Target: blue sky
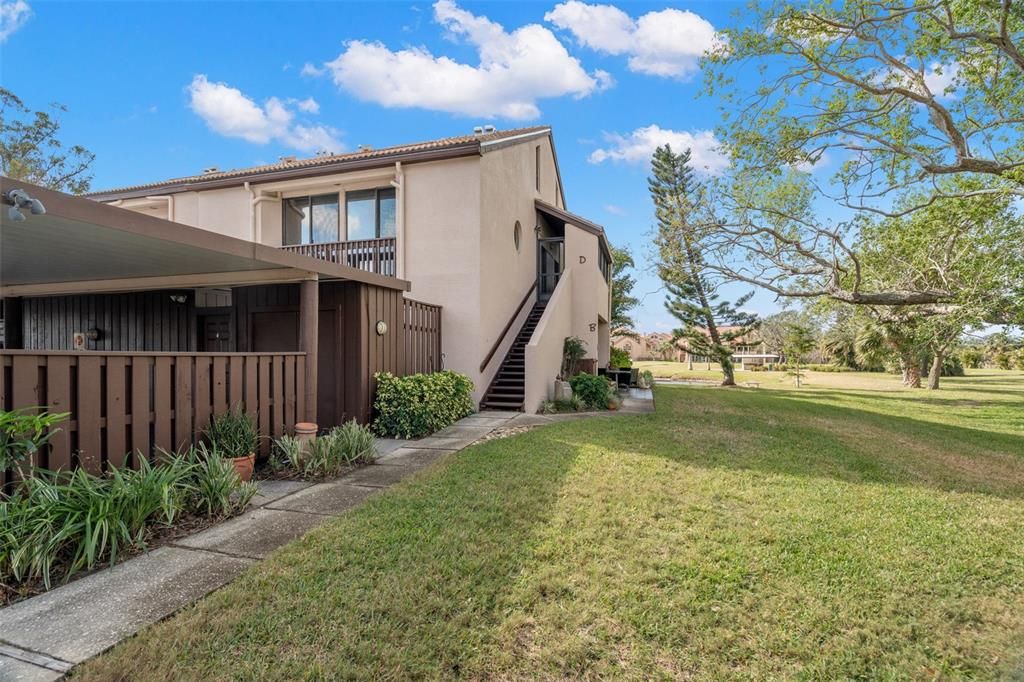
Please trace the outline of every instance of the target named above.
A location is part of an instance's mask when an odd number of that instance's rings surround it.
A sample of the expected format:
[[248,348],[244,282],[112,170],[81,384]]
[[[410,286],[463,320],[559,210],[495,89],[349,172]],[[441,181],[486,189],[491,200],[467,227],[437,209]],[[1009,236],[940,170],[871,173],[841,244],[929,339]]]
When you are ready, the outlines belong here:
[[[638,291],[644,302],[636,314],[641,331],[671,328],[656,277],[646,271],[653,218],[646,185],[648,149],[657,142],[691,143],[711,172],[721,164],[711,132],[719,119],[715,100],[698,97],[702,82],[695,56],[718,30],[735,22],[742,4],[729,2],[587,4],[580,2],[290,2],[60,2],[3,0],[0,82],[35,109],[54,101],[65,104],[62,138],[96,152],[94,189],[193,174],[208,166],[239,167],[270,161],[287,154],[310,155],[318,146],[352,150],[361,144],[381,146],[470,132],[474,125],[492,123],[500,128],[545,124],[553,126],[569,209],[605,226],[613,243],[631,245],[638,262]],[[765,313],[778,309],[771,295],[759,292],[747,307]]]

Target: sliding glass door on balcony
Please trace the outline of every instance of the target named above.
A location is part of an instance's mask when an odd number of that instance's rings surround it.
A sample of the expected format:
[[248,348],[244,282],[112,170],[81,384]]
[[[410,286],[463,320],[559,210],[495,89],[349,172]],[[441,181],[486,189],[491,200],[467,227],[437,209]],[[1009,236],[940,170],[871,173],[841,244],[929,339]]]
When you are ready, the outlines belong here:
[[283,248],[304,255],[392,277],[397,275],[395,254],[396,212],[396,195],[393,187],[345,192],[345,218],[340,213],[339,194],[288,198],[283,201]]
[[283,203],[283,229],[282,240],[284,245],[314,244],[333,243],[339,241],[340,229],[340,210],[338,194],[324,194],[326,195],[297,197],[285,199]]

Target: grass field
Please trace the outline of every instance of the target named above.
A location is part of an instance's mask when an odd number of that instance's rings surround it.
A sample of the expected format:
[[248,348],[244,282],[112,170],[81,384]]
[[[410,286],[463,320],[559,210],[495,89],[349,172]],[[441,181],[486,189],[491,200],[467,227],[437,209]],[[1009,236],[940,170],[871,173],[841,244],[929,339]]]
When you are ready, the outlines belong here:
[[662,385],[656,388],[656,414],[563,422],[473,447],[283,549],[220,591],[84,666],[77,675],[96,680],[409,678],[536,679],[615,677],[634,679],[1021,679],[1024,670],[1024,373],[981,371],[947,381],[941,392],[903,390],[891,376],[836,374],[813,376],[807,389],[769,383],[757,389]]

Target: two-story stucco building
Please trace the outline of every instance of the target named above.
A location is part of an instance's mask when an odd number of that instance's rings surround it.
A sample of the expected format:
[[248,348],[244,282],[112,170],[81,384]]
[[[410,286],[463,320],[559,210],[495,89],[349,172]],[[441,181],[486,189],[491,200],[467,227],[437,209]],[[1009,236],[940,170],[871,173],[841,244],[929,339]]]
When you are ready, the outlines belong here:
[[[437,364],[469,375],[476,387],[474,398],[484,407],[534,411],[549,393],[560,366],[564,337],[577,336],[585,340],[588,356],[604,367],[608,358],[610,251],[602,228],[568,211],[551,129],[543,126],[501,132],[489,127],[465,136],[302,159],[287,157],[274,164],[237,170],[208,169],[197,175],[92,193],[90,199],[153,219],[158,224],[187,226],[277,250],[284,256],[316,261],[371,276],[366,286],[394,287],[404,298],[439,307],[440,351]],[[255,298],[227,280],[223,285],[181,286],[184,305],[192,308],[195,339],[164,350],[270,352],[292,350],[303,333],[296,309],[277,308],[265,295]],[[321,423],[349,415],[340,397],[324,404],[324,373],[358,372],[364,375],[380,367],[353,367],[362,360],[353,355],[325,358],[355,318],[323,317],[324,294],[321,290],[319,332]],[[23,284],[5,291],[26,301],[21,318],[30,327],[32,289]],[[70,340],[22,334],[23,339],[36,339],[55,348],[66,348]],[[60,290],[52,287],[37,290],[48,294]]]

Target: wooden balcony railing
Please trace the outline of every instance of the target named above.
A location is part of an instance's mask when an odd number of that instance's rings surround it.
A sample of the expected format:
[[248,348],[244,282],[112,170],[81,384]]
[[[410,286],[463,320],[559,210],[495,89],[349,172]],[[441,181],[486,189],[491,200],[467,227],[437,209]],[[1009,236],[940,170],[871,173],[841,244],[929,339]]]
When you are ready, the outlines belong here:
[[396,277],[396,239],[392,237],[349,241],[282,246],[282,249],[294,253],[360,269],[390,277]]

